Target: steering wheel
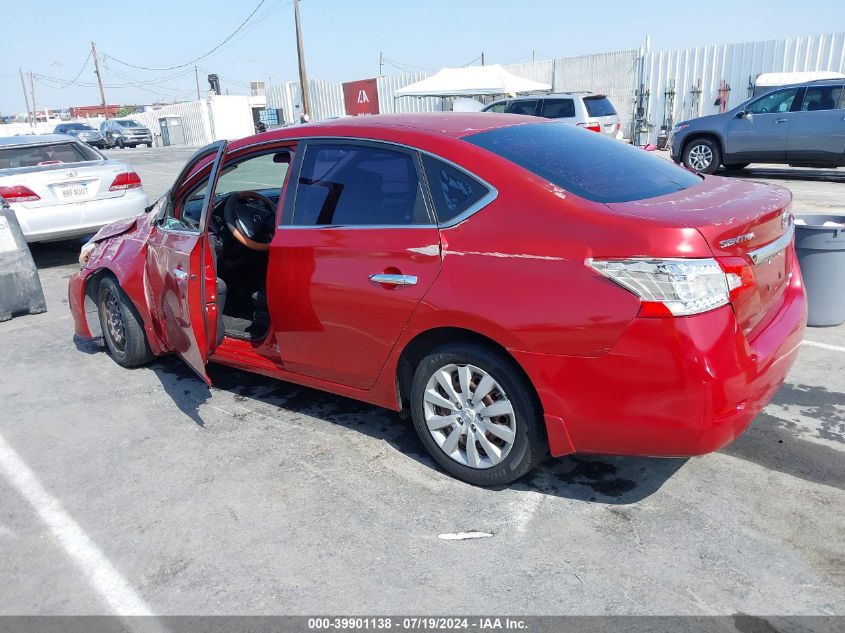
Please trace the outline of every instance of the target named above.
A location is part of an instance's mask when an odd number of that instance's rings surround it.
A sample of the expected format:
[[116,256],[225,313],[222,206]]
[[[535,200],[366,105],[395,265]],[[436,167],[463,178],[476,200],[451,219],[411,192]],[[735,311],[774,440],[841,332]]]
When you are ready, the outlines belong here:
[[[271,200],[255,191],[238,191],[228,195],[224,204],[223,213],[226,226],[236,240],[249,249],[257,251],[268,251],[275,231],[276,205]],[[261,202],[263,209],[248,202]]]

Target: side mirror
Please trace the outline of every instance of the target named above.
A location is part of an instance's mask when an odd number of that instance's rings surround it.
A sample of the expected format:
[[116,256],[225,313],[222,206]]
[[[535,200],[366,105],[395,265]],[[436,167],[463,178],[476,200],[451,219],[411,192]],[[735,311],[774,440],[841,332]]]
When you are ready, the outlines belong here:
[[751,119],[751,113],[747,111],[743,110],[739,112],[735,115],[736,120],[737,119]]

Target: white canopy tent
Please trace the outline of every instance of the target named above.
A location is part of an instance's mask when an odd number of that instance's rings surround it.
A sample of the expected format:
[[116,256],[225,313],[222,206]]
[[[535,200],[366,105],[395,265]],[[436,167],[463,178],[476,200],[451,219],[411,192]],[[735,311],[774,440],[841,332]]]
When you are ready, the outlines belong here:
[[491,95],[514,95],[522,93],[548,91],[552,88],[550,84],[535,81],[517,76],[507,71],[499,64],[485,66],[477,66],[458,68],[444,68],[432,76],[404,87],[395,92],[395,97],[449,97]]

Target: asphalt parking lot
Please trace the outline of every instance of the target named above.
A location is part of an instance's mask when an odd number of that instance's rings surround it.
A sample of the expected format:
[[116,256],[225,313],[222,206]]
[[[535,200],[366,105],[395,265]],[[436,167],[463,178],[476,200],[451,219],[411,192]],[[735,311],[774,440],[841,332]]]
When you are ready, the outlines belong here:
[[[580,455],[548,461],[524,481],[502,489],[478,489],[445,476],[426,455],[409,422],[386,410],[219,366],[210,369],[214,387],[209,389],[177,358],[163,358],[145,368],[125,371],[95,346],[74,346],[66,295],[67,280],[77,267],[79,241],[34,246],[49,312],[0,323],[0,614],[315,614],[407,613],[590,614],[844,614],[845,608],[845,327],[810,329],[786,384],[741,438],[720,452],[691,459],[620,458]],[[788,168],[760,166],[743,175],[792,187],[797,210],[841,207],[844,170],[811,174]],[[162,194],[193,149],[112,150],[138,170],[152,199]],[[444,540],[441,535],[479,530],[493,536],[471,540]]]

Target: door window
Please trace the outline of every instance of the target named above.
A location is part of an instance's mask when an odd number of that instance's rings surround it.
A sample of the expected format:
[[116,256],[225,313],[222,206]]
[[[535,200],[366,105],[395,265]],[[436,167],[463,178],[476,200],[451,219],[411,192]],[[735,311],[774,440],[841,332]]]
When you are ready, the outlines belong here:
[[747,112],[754,114],[775,113],[781,113],[790,111],[793,102],[798,92],[799,88],[791,88],[772,92],[751,103],[745,108]]
[[498,102],[491,105],[484,109],[485,112],[502,113],[506,111],[507,101],[501,101],[503,102]]
[[546,99],[542,101],[542,116],[550,119],[575,117],[575,109],[573,99]]
[[833,110],[843,106],[844,104],[840,103],[843,87],[839,85],[827,85],[825,86],[815,86],[807,87],[805,93],[801,108],[802,111],[814,111]]
[[410,153],[374,146],[358,146],[351,144],[315,144],[307,147],[300,172],[295,199],[293,224],[303,226],[341,225],[346,226],[398,226],[431,223],[425,204],[414,158]]
[[423,163],[439,224],[447,223],[468,210],[480,201],[489,193],[489,189],[470,175],[444,162],[424,154]]
[[200,232],[202,213],[208,193],[208,184],[215,158],[220,150],[220,144],[217,143],[201,150],[193,157],[183,170],[169,193],[159,224],[165,230]]
[[534,99],[523,99],[511,101],[508,105],[506,111],[513,114],[534,115],[537,108],[538,100]]

